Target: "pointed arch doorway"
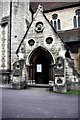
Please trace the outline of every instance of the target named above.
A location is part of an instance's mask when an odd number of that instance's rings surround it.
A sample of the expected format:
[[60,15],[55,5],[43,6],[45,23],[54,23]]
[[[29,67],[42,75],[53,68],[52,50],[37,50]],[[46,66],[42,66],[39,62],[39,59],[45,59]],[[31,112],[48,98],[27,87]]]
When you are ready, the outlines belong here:
[[53,59],[52,56],[49,51],[44,48],[40,47],[39,47],[35,49],[31,54],[29,58],[30,64],[29,71],[29,75],[28,75],[30,79],[35,80],[35,83],[38,84],[49,84],[49,80],[52,80],[53,78],[53,66],[51,64],[53,63]]

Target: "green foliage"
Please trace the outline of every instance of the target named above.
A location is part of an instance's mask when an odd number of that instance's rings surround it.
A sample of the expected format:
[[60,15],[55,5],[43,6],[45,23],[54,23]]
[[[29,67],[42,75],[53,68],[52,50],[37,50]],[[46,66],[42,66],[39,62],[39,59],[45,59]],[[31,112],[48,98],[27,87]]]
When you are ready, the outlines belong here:
[[71,91],[67,91],[66,94],[76,95],[80,95],[80,89],[79,91],[77,90],[69,90]]
[[71,90],[64,93],[63,91],[63,93],[58,91],[59,92],[55,92],[51,91],[54,93],[64,94],[73,95],[80,95],[80,90]]

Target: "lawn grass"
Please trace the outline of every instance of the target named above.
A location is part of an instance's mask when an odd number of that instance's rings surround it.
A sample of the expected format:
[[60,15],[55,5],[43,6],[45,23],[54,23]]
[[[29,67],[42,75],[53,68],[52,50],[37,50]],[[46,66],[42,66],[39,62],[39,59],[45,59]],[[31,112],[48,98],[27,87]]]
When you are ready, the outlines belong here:
[[51,91],[51,92],[56,93],[63,94],[76,95],[80,95],[80,90],[69,90],[66,92],[61,92],[57,91],[59,92],[55,91]]
[[51,91],[49,92],[56,93],[63,94],[76,95],[80,95],[80,90],[68,90],[67,92],[63,92],[55,91]]
[[80,89],[79,91],[77,90],[69,90],[71,91],[67,91],[66,94],[75,95],[80,95]]

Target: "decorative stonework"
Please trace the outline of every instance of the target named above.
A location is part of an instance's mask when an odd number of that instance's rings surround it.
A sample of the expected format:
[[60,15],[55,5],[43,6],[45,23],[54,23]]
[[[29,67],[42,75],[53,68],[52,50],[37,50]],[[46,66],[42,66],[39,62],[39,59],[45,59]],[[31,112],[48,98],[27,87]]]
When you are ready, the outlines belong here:
[[3,26],[2,24],[1,31],[1,68],[3,69],[7,69],[7,29],[8,27],[5,23]]
[[64,86],[65,85],[65,81],[64,77],[55,77],[55,85],[60,86]]
[[29,45],[32,46],[36,43],[35,42],[33,39],[30,39],[28,42]]
[[37,22],[35,27],[35,31],[38,33],[43,32],[44,27],[42,22]]
[[53,38],[51,37],[47,37],[46,39],[46,43],[49,44],[51,44],[53,42]]
[[2,62],[1,66],[4,70],[5,64],[5,25],[2,29],[2,60],[1,58]]
[[52,17],[53,19],[57,19],[58,18],[58,14],[53,14]]

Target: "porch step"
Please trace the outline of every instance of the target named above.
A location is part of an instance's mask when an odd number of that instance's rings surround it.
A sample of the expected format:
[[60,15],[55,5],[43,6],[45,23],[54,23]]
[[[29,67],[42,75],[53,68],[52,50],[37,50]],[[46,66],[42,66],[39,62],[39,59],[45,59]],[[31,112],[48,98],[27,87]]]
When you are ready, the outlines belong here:
[[28,87],[38,87],[45,88],[49,88],[51,86],[48,84],[29,84]]

